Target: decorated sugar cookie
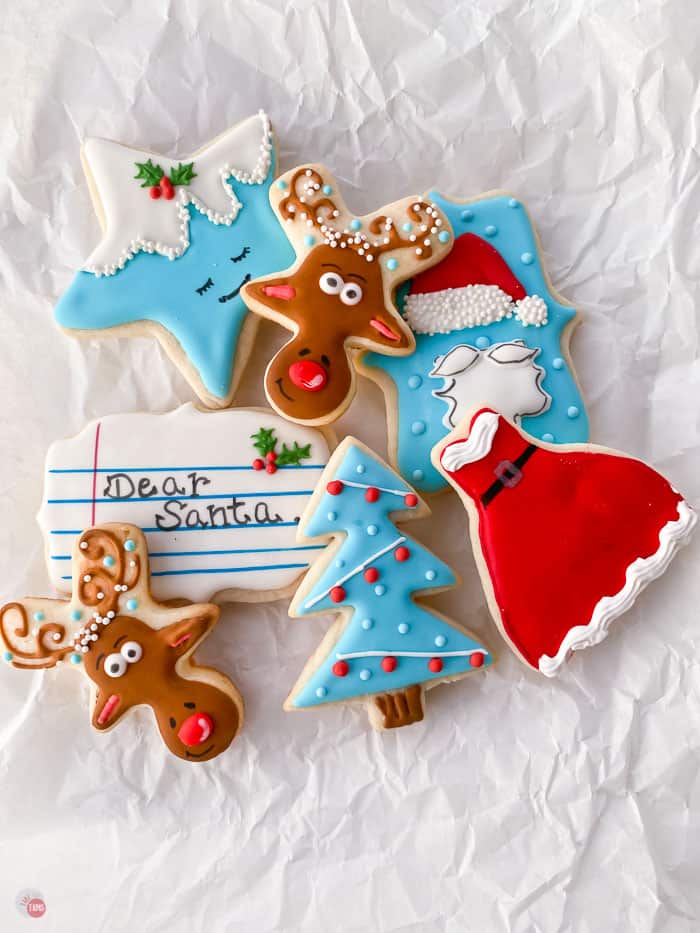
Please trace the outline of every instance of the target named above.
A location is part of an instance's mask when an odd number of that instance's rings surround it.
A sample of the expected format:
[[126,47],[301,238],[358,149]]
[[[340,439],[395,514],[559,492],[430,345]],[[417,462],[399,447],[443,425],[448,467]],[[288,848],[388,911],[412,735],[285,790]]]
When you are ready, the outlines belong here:
[[304,541],[324,542],[328,546],[309,571],[293,600],[289,614],[296,617],[333,611],[338,618],[306,666],[285,705],[289,711],[358,699],[366,700],[372,724],[382,730],[423,720],[424,691],[492,664],[493,655],[467,631],[418,601],[416,597],[450,588],[458,582],[453,571],[422,546],[397,528],[395,523],[431,514],[412,489],[360,442],[348,436],[332,456],[317,489],[302,518],[300,529]]
[[72,557],[73,587],[70,599],[28,598],[7,604],[0,611],[0,637],[5,647],[5,660],[16,668],[28,670],[66,666],[83,671],[91,681],[92,725],[101,732],[112,728],[132,707],[144,705],[152,708],[162,739],[173,754],[186,761],[206,761],[226,750],[243,723],[243,701],[234,684],[219,671],[196,664],[192,653],[218,621],[219,609],[213,604],[187,604],[174,609],[154,600],[150,592],[148,554],[143,534],[134,526],[118,523],[90,528],[76,540]]
[[101,240],[54,309],[57,323],[74,336],[133,335],[154,334],[200,398],[209,407],[228,407],[251,349],[258,318],[248,314],[241,297],[241,287],[253,278],[289,265],[294,255],[269,206],[268,193],[276,167],[273,139],[268,118],[262,113],[243,121],[188,158],[175,159],[101,139],[89,139],[83,144],[82,157],[95,208],[104,231]]
[[163,600],[177,598],[252,601],[278,598],[290,592],[320,547],[296,543],[298,521],[328,460],[331,437],[314,428],[291,424],[267,409],[237,409],[203,413],[189,403],[168,414],[123,414],[106,416],[87,425],[77,437],[53,443],[47,454],[44,499],[38,519],[44,535],[51,582],[61,591],[70,591],[72,577],[70,559],[76,539],[88,526],[122,520],[138,525],[145,532],[151,556],[151,583],[155,598]]
[[411,331],[396,311],[393,291],[399,283],[439,261],[452,246],[452,233],[443,213],[426,199],[409,197],[364,217],[353,216],[344,205],[334,179],[323,166],[313,165],[294,169],[277,180],[270,193],[272,205],[296,250],[297,262],[282,274],[270,275],[243,286],[243,296],[251,309],[293,331],[294,337],[270,360],[264,382],[269,403],[281,414],[299,423],[326,424],[341,416],[351,402],[355,392],[354,351],[360,348],[396,358],[411,353],[415,345]]
[[433,451],[433,462],[461,496],[469,516],[472,543],[491,614],[516,654],[528,665],[548,676],[555,676],[571,652],[597,644],[605,638],[612,622],[631,607],[641,590],[664,572],[678,549],[688,540],[696,522],[696,513],[662,476],[640,461],[619,452],[588,444],[558,446],[537,441],[492,410],[482,409],[469,415]]
[[390,433],[390,459],[404,477],[424,493],[445,489],[445,480],[430,463],[431,448],[477,405],[494,407],[535,437],[550,443],[585,442],[588,438],[588,422],[569,356],[569,342],[577,321],[576,310],[554,291],[544,269],[536,236],[524,204],[498,191],[465,203],[452,202],[433,192],[427,197],[449,218],[456,239],[451,253],[438,265],[415,276],[398,297],[403,316],[415,334],[416,352],[408,358],[390,358],[371,353],[362,356],[359,371],[378,382],[386,394]]

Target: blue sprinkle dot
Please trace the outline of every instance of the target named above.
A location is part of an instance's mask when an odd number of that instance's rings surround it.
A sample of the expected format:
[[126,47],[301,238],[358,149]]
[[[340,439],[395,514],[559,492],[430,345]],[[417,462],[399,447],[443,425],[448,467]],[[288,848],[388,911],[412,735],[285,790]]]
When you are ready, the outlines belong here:
[[276,184],[278,189],[283,190],[287,188],[287,183],[284,179],[279,179]]
[[5,651],[3,655],[3,657],[6,662],[10,662],[13,658],[13,654],[9,651]]
[[312,235],[305,235],[304,240],[304,244],[307,246],[313,246],[315,243],[315,237]]
[[111,555],[108,555],[103,558],[103,565],[107,567],[113,567],[115,562],[114,559]]
[[422,376],[415,374],[409,377],[407,382],[409,389],[417,389],[422,383]]
[[514,208],[518,208],[519,206],[519,202],[514,198],[510,198],[508,202],[509,207]]
[[424,421],[417,420],[413,422],[411,426],[411,433],[416,436],[422,435],[426,429],[426,425]]
[[363,464],[359,464],[356,468],[356,472],[359,474],[363,474],[365,471],[365,467]]
[[386,592],[386,587],[382,584],[378,584],[374,589],[375,594],[380,597],[381,596]]
[[480,349],[484,349],[490,345],[490,340],[487,336],[482,336],[477,338],[475,342],[476,346]]
[[371,524],[369,525],[368,525],[366,530],[368,535],[373,536],[377,534],[379,529],[376,525],[372,524]]
[[332,522],[336,520],[337,518],[337,513],[334,511],[330,511],[327,513],[327,517],[328,521]]
[[79,621],[82,617],[82,611],[77,609],[71,610],[70,616],[72,621]]
[[34,613],[33,617],[35,621],[40,622],[44,620],[45,619],[45,615],[43,611],[38,611]]
[[366,669],[362,669],[359,673],[359,676],[362,681],[366,681],[370,679],[372,675],[370,670]]
[[412,479],[416,482],[420,482],[424,477],[423,471],[419,469],[415,469],[412,473]]
[[552,362],[553,369],[560,370],[564,367],[564,360],[561,358],[554,358]]
[[124,549],[129,552],[133,551],[136,547],[136,543],[131,539],[126,539],[124,543]]
[[350,223],[351,229],[356,230],[360,230],[362,226],[362,221],[357,218],[353,218]]
[[333,192],[333,187],[327,184],[322,187],[323,194],[327,196],[332,194]]
[[342,569],[345,565],[346,563],[344,559],[340,559],[336,560],[335,565],[337,568]]
[[436,576],[436,572],[433,570],[430,570],[426,571],[425,576],[426,580],[431,581],[435,580]]
[[364,619],[361,624],[361,627],[365,630],[370,630],[373,626],[374,625],[373,620],[369,619]]
[[471,221],[474,216],[473,211],[469,209],[466,209],[461,212],[460,216],[462,221],[467,222]]
[[76,653],[74,653],[70,655],[70,661],[71,663],[76,665],[81,663],[82,659],[80,655]]
[[491,237],[495,236],[498,232],[498,228],[494,225],[490,225],[486,226],[484,232],[486,236]]
[[554,441],[554,435],[548,432],[542,435],[542,440],[546,442],[551,443]]
[[327,690],[325,687],[321,686],[316,689],[315,693],[318,698],[324,698],[327,694]]
[[395,258],[389,258],[386,263],[386,268],[391,271],[397,270],[398,266],[398,260]]
[[406,623],[400,623],[398,626],[398,632],[403,635],[408,633],[410,629],[410,626]]
[[445,230],[441,230],[438,235],[438,240],[442,243],[447,243],[450,239],[450,233]]
[[521,256],[521,260],[523,264],[527,265],[531,265],[534,260],[534,255],[530,252],[524,252]]
[[579,413],[579,409],[575,406],[569,406],[567,410],[567,415],[570,419],[574,419],[578,417]]
[[402,226],[403,231],[408,232],[412,231],[412,223],[409,222],[405,222]]
[[129,599],[126,603],[126,608],[130,611],[135,611],[138,607],[138,601],[135,599]]
[[435,645],[438,647],[443,647],[446,645],[447,641],[446,637],[443,635],[438,635],[434,640]]

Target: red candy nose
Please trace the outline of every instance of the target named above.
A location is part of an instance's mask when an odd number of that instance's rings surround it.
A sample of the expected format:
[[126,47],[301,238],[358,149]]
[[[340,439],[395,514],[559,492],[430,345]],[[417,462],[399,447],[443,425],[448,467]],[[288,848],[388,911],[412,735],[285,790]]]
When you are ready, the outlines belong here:
[[178,734],[179,739],[185,746],[190,747],[200,745],[210,737],[214,730],[214,722],[211,716],[206,713],[198,712],[186,718],[181,725]]
[[328,381],[328,374],[324,367],[320,364],[311,360],[304,360],[293,363],[289,368],[289,375],[290,379],[294,385],[306,391],[315,392],[324,388]]

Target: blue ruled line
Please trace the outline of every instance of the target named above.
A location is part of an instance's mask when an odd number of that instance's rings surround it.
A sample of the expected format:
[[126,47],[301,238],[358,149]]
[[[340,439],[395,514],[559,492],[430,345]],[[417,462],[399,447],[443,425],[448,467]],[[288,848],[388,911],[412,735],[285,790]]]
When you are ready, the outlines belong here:
[[171,501],[185,501],[196,500],[203,503],[207,500],[230,499],[234,497],[238,499],[253,498],[264,498],[271,497],[311,495],[314,490],[292,490],[288,491],[258,492],[247,493],[207,494],[193,496],[176,495],[168,496],[124,497],[85,498],[65,499],[48,499],[46,504],[76,504],[109,503],[156,502]]
[[[305,569],[309,564],[278,564],[276,565],[270,565],[247,567],[194,569],[161,571],[151,573],[151,577],[183,575],[202,574],[221,574],[236,573],[254,571],[264,571],[284,569]],[[61,580],[71,580],[73,575],[62,575]]]
[[[326,547],[323,545],[309,545],[305,546],[296,546],[285,548],[260,548],[189,551],[153,552],[149,555],[151,559],[162,558],[184,557],[197,556],[213,556],[239,554],[266,553],[276,553],[294,551],[311,551],[322,550]],[[72,555],[51,555],[51,560],[71,560]]]
[[[68,474],[121,473],[125,474],[136,473],[149,473],[164,472],[168,473],[179,472],[185,472],[244,471],[258,472],[250,465],[245,466],[201,466],[126,468],[99,468],[95,470],[91,468],[60,469],[55,467],[47,471],[52,474]],[[280,465],[277,470],[323,470],[326,466],[321,464]]]
[[[283,527],[297,527],[299,522],[278,522],[274,523],[263,523],[257,524],[253,523],[240,525],[216,526],[193,526],[163,529],[155,527],[142,527],[141,530],[145,533],[167,533],[171,534],[196,531],[229,531],[253,529],[258,528],[273,529]],[[66,530],[50,530],[49,534],[56,535],[81,535],[83,530],[77,529],[68,529]]]

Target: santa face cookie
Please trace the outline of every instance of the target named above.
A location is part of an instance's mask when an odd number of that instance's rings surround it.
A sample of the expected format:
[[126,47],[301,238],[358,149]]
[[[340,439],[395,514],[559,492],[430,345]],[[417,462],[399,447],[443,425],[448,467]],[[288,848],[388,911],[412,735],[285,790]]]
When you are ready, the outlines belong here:
[[413,598],[455,586],[458,581],[453,571],[394,524],[431,514],[415,492],[366,447],[349,436],[336,450],[301,521],[300,539],[329,545],[308,572],[293,600],[289,615],[297,617],[334,611],[338,618],[308,663],[284,706],[291,711],[359,699],[367,701],[371,722],[378,729],[393,728],[422,720],[424,691],[492,664],[493,655],[468,632]]
[[440,211],[424,199],[407,198],[365,217],[353,217],[338,194],[336,182],[324,167],[314,165],[294,169],[277,180],[270,193],[271,203],[295,249],[298,261],[282,274],[265,277],[243,286],[244,299],[251,309],[291,330],[295,336],[270,360],[265,377],[266,396],[274,409],[292,421],[316,425],[330,423],[342,415],[356,393],[353,351],[359,348],[394,357],[410,354],[414,348],[413,334],[396,311],[393,291],[399,283],[442,259],[452,245],[451,229]]
[[195,664],[192,652],[217,623],[219,610],[212,604],[188,604],[174,609],[153,600],[150,590],[148,553],[143,535],[136,527],[126,524],[109,524],[86,530],[76,541],[72,557],[73,589],[69,600],[29,598],[7,604],[0,611],[0,637],[5,647],[5,660],[16,668],[30,670],[55,667],[63,663],[88,675],[92,689],[92,725],[101,732],[113,728],[132,707],[143,705],[151,707],[163,741],[174,755],[186,761],[207,761],[227,749],[243,723],[243,701],[234,684],[218,671]]
[[458,492],[468,511],[472,543],[491,613],[512,649],[525,663],[549,677],[556,674],[571,652],[594,645],[605,639],[611,622],[630,608],[643,588],[665,571],[678,548],[688,540],[696,522],[696,514],[666,480],[647,465],[624,454],[594,445],[552,445],[536,441],[492,410],[482,409],[468,417],[433,449],[433,464]]
[[77,437],[54,443],[47,453],[44,498],[38,519],[44,535],[50,578],[59,591],[71,590],[70,558],[76,540],[85,528],[104,522],[127,521],[143,529],[151,555],[153,596],[161,600],[177,599],[254,601],[276,599],[290,592],[316,552],[316,547],[296,544],[297,524],[329,457],[331,438],[317,429],[293,425],[266,409],[236,409],[205,413],[188,404],[168,414],[124,414],[107,416],[87,425]]
[[569,356],[569,340],[577,322],[576,310],[554,292],[544,270],[537,239],[524,204],[506,194],[492,193],[468,202],[451,202],[432,192],[427,198],[444,212],[454,229],[455,241],[452,251],[440,264],[416,276],[402,292],[398,303],[416,338],[416,353],[405,359],[385,358],[369,352],[359,363],[361,372],[378,382],[386,394],[390,429],[390,458],[402,474],[422,492],[436,492],[445,488],[445,479],[432,467],[430,449],[475,406],[486,405],[496,408],[535,437],[550,443],[585,442],[588,438],[588,422]]
[[288,265],[294,255],[269,206],[268,193],[276,169],[273,139],[268,119],[261,113],[240,123],[191,156],[178,160],[100,139],[87,139],[82,152],[84,166],[104,237],[54,309],[57,323],[75,337],[153,333],[208,407],[228,407],[250,351],[257,323],[255,315],[249,315],[241,297],[241,287],[253,278]]

